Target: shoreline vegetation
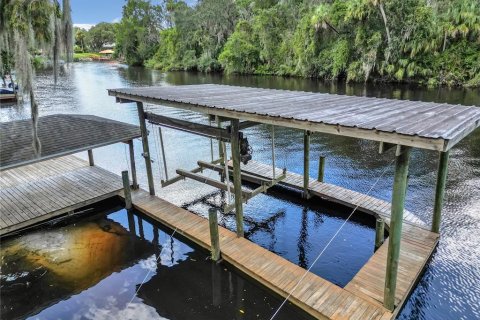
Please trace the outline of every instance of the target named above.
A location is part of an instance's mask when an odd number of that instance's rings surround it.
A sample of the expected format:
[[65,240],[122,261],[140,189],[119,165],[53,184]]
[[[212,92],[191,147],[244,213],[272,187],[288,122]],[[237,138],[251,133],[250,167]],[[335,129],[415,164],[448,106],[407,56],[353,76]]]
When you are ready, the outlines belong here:
[[73,56],[73,61],[76,62],[83,62],[96,61],[105,60],[105,58],[101,56],[101,55],[97,53],[87,52],[83,52],[81,53],[74,53]]
[[146,0],[127,0],[123,8],[122,18],[115,28],[116,57],[130,65],[142,65],[149,68],[170,71],[178,70],[243,74],[289,76],[353,82],[381,82],[414,83],[432,87],[444,85],[449,86],[480,87],[480,2],[476,0],[390,0],[362,0],[302,1],[204,0],[195,4],[168,0],[157,6]]

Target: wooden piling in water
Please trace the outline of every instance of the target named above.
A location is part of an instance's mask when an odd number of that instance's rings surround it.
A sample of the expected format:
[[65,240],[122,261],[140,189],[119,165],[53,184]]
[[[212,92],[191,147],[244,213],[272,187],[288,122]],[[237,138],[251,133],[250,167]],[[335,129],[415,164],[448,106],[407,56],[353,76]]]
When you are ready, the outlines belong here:
[[217,210],[214,208],[210,208],[209,211],[209,224],[211,243],[211,257],[213,261],[218,261],[220,258],[220,245],[219,234],[218,225]]
[[91,150],[88,150],[88,154],[89,164],[90,166],[94,166],[94,163],[93,150],[89,149]]
[[141,217],[137,215],[138,224],[139,228],[139,234],[140,238],[145,239],[143,224],[143,221]]
[[128,141],[129,149],[130,163],[132,178],[132,188],[134,189],[138,189],[139,187],[137,180],[136,169],[135,158],[134,149],[133,140],[129,140],[131,141]]
[[124,191],[125,197],[125,207],[128,211],[129,210],[132,208],[132,202],[130,186],[129,180],[129,176],[128,171],[122,171],[122,178]]
[[235,197],[235,213],[236,217],[237,237],[244,237],[243,216],[243,210],[242,187],[241,179],[240,158],[240,153],[239,130],[239,119],[235,119],[231,121],[231,142],[232,154],[233,174],[233,178]]
[[443,205],[443,201],[445,189],[446,181],[448,170],[449,155],[449,151],[445,152],[440,152],[436,186],[434,208],[433,213],[431,230],[432,232],[439,233],[441,221],[441,214]]
[[318,177],[317,180],[320,182],[324,182],[324,178],[325,162],[325,158],[324,156],[320,156],[319,159]]
[[401,238],[403,218],[404,204],[406,193],[408,170],[411,147],[402,147],[400,154],[396,158],[394,181],[392,198],[391,215],[387,260],[384,294],[384,307],[389,310],[393,310],[395,305],[395,296],[400,249]]
[[305,132],[304,130],[304,169],[303,180],[304,178],[303,185],[303,193],[302,197],[306,199],[310,198],[309,197],[309,190],[308,192],[309,184],[309,177],[310,179],[309,170],[310,164],[309,160],[310,148],[310,131],[306,130]]
[[375,250],[376,250],[383,244],[384,240],[384,220],[381,218],[377,218],[376,223],[375,243]]
[[149,190],[150,195],[155,195],[155,190],[154,185],[152,168],[150,155],[149,151],[148,136],[148,132],[146,126],[144,107],[142,102],[137,102],[137,108],[139,119],[140,128],[142,137],[143,152],[143,156],[145,160]]

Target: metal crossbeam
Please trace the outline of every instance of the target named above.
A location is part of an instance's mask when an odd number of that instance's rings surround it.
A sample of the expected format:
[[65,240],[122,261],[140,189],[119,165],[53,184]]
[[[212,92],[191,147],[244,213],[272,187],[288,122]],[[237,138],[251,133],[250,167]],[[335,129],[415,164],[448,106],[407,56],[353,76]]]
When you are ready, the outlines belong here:
[[168,117],[155,114],[151,112],[146,112],[145,117],[150,123],[186,132],[202,136],[215,139],[226,142],[230,142],[230,133],[225,129],[220,128],[207,125],[194,123],[187,121]]

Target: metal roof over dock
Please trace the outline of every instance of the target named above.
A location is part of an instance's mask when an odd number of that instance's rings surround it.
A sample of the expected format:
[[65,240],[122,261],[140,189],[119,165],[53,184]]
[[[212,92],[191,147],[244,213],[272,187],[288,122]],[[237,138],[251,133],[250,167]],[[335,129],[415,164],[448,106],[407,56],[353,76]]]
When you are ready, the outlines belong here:
[[38,123],[38,133],[42,148],[40,157],[35,157],[32,142],[32,123],[31,119],[0,123],[0,170],[3,170],[75,153],[100,147],[120,142],[126,142],[141,136],[139,127],[132,125],[100,117],[87,115],[58,114],[40,117]]
[[447,151],[467,135],[480,126],[480,108],[475,106],[467,106],[428,102],[389,99],[307,92],[256,88],[209,84],[195,85],[109,89],[109,95],[114,96],[121,102],[143,102],[161,104],[208,114],[306,130],[371,140],[439,151]]

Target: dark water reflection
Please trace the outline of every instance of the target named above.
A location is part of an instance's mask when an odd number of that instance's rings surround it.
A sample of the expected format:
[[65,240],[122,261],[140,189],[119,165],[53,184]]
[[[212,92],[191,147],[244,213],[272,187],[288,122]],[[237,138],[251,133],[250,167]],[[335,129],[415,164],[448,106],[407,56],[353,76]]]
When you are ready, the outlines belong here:
[[[404,319],[480,319],[480,166],[480,129],[452,149],[447,186],[440,244],[415,291],[398,318]],[[62,77],[58,87],[54,88],[50,74],[40,74],[37,78],[41,115],[56,113],[72,113],[93,114],[131,123],[138,123],[135,106],[130,104],[115,105],[113,98],[107,96],[105,88],[130,86],[205,83],[217,83],[324,92],[475,105],[480,105],[480,93],[478,89],[428,89],[405,85],[391,86],[377,84],[359,85],[332,84],[306,79],[271,77],[227,76],[184,73],[164,73],[112,64],[87,63],[74,65],[68,76]],[[342,208],[326,206],[315,202],[307,204],[297,202],[294,198],[282,198],[274,192],[270,195],[262,195],[253,199],[245,207],[247,235],[250,239],[300,265],[308,265],[325,244],[325,240],[335,231],[345,214]],[[386,174],[372,191],[372,195],[390,201],[393,172],[391,155],[377,155],[378,144],[356,139],[313,134],[311,150],[311,176],[317,175],[317,160],[320,154],[327,157],[325,181],[363,192],[367,191],[385,169]],[[345,284],[362,262],[370,256],[373,241],[370,221],[353,221],[332,245],[332,251],[319,261],[315,272],[341,285]],[[158,147],[158,133],[155,127],[149,126],[151,150],[154,155],[154,172],[158,195],[201,215],[206,215],[206,207],[219,205],[223,196],[211,188],[189,180],[161,189],[159,183],[164,174]],[[438,154],[428,151],[414,150],[412,157],[406,207],[428,225],[431,220]],[[175,168],[192,169],[198,160],[210,160],[210,142],[206,139],[171,130],[164,130],[169,175],[173,176]],[[295,130],[276,128],[276,149],[277,165],[302,174],[303,133]],[[117,173],[128,168],[125,145],[116,145],[94,150],[96,164]],[[244,130],[254,148],[254,159],[269,163],[271,159],[270,141],[271,129],[265,125]],[[162,107],[146,106],[164,114],[208,123],[206,117],[179,110]],[[28,107],[0,109],[1,121],[29,117]],[[140,157],[141,145],[135,140],[139,178],[141,185],[146,186],[144,165]],[[234,229],[234,217],[226,215],[220,220],[224,226]]]
[[[23,236],[5,241],[2,245],[1,311],[2,319],[21,319],[25,318],[40,319],[268,319],[280,302],[276,297],[248,281],[227,266],[214,264],[208,258],[208,252],[199,249],[169,230],[163,229],[140,216],[129,214],[123,209],[117,207],[108,214],[99,210],[96,218],[83,219],[67,226],[59,225],[31,232]],[[288,305],[282,312],[279,319],[303,319],[304,316]]]

